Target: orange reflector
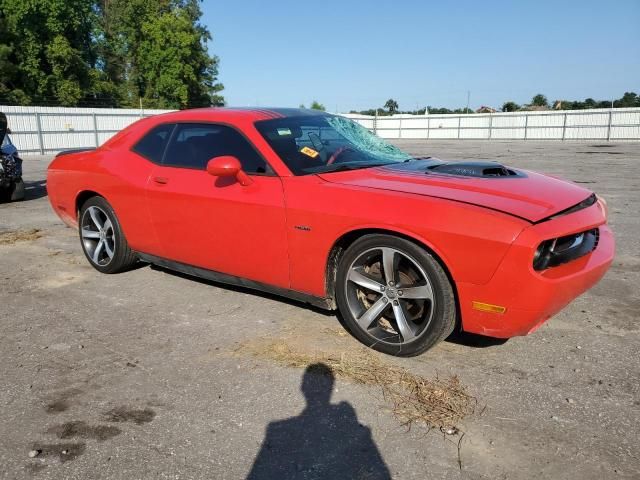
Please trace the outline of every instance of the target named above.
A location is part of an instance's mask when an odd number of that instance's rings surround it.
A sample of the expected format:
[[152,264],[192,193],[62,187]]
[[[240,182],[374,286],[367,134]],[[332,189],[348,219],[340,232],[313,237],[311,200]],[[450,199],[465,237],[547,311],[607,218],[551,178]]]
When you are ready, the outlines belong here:
[[472,301],[472,307],[477,310],[485,312],[493,313],[502,314],[506,311],[506,307],[476,301]]

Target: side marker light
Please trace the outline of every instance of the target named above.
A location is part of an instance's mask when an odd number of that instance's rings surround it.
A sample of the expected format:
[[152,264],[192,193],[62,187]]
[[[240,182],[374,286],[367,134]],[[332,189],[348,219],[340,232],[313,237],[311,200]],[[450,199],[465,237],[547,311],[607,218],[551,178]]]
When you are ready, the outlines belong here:
[[506,307],[502,306],[485,303],[476,301],[472,301],[472,307],[477,310],[490,313],[504,314],[506,310]]

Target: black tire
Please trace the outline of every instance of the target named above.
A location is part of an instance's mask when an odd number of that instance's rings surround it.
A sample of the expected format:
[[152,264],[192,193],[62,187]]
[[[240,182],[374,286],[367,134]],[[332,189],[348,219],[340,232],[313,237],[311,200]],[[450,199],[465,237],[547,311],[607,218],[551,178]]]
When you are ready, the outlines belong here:
[[[78,217],[78,226],[81,245],[86,258],[95,269],[106,274],[118,273],[130,269],[138,260],[137,254],[130,249],[116,215],[109,203],[102,197],[96,196],[87,200],[80,209]],[[105,228],[98,228],[96,224],[91,217],[91,213],[99,214],[99,221]],[[95,251],[99,242],[104,242],[98,255],[94,256]],[[110,250],[113,255],[111,257],[106,253]],[[87,235],[91,235],[90,239]]]
[[[456,307],[454,290],[445,271],[438,261],[424,248],[408,240],[390,235],[373,234],[364,236],[357,240],[346,250],[339,263],[335,288],[337,304],[346,326],[359,341],[374,349],[393,356],[409,357],[423,353],[450,335],[456,326]],[[350,271],[365,272],[368,277],[375,277],[383,291],[382,284],[386,285],[382,251],[394,252],[391,258],[399,258],[397,271],[391,276],[400,280],[392,288],[388,288],[385,294],[373,289],[363,288],[349,280]],[[357,317],[354,307],[359,301],[363,312],[378,304],[378,300],[384,301],[381,312],[367,329],[359,325],[358,318],[364,318],[364,313]],[[405,340],[395,316],[396,308],[400,308],[410,324],[411,334]],[[430,291],[430,298],[418,300],[402,298],[414,286]],[[367,255],[374,264],[364,267],[354,264]],[[408,275],[414,275],[416,284],[409,283]],[[414,317],[409,316],[410,311],[421,312]],[[376,261],[378,266],[379,278],[375,275]],[[368,296],[374,296],[369,302]],[[380,256],[376,259],[378,249]]]
[[12,186],[10,197],[10,201],[19,201],[24,200],[25,196],[25,188],[24,181],[20,177]]
[[5,203],[10,201],[11,195],[11,187],[0,187],[0,203]]

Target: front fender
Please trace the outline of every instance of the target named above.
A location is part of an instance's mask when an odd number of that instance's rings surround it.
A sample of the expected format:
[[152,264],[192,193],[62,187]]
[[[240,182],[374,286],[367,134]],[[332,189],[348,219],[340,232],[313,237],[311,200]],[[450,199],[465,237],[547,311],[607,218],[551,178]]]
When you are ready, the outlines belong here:
[[430,249],[442,260],[454,280],[480,284],[488,282],[504,257],[509,247],[529,222],[495,211],[459,202],[418,195],[333,184],[308,176],[283,179],[287,212],[287,229],[289,243],[291,288],[320,296],[326,296],[326,267],[333,248],[344,235],[355,231],[382,230],[411,238]]

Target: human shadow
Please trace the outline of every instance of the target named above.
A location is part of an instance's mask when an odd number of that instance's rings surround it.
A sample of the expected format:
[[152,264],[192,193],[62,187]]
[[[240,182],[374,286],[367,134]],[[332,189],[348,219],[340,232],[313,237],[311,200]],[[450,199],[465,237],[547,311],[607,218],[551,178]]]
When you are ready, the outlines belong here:
[[265,438],[246,480],[297,479],[329,480],[346,479],[391,479],[390,472],[374,442],[369,428],[359,423],[354,409],[348,402],[330,403],[335,378],[330,368],[325,363],[317,363],[308,366],[302,379],[301,390],[306,399],[307,405],[300,415],[288,419],[272,422],[268,425]]

